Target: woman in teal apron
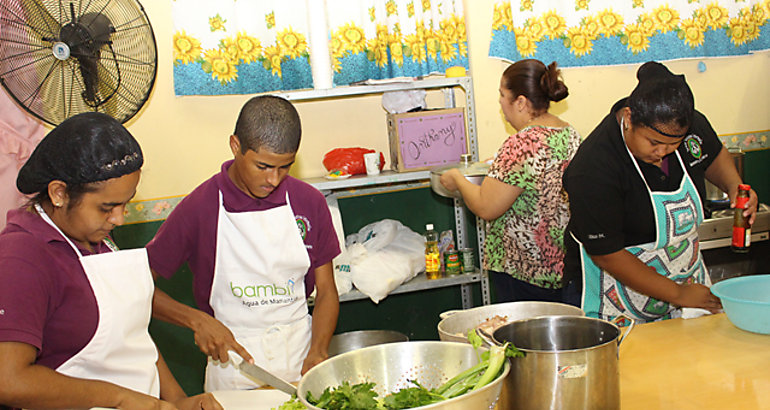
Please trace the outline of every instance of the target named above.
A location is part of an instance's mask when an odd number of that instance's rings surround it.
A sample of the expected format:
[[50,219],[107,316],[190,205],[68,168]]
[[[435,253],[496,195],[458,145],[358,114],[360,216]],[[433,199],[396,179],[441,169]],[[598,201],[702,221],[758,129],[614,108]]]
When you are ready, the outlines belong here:
[[[680,316],[682,307],[694,307],[716,312],[721,308],[720,301],[709,291],[710,280],[700,252],[697,229],[703,218],[702,194],[705,190],[704,176],[734,199],[740,179],[728,153],[703,115],[694,110],[693,96],[683,76],[675,76],[659,63],[646,63],[638,71],[639,84],[628,98],[616,103],[611,112],[583,143],[565,173],[564,185],[569,195],[571,213],[565,263],[567,286],[567,301],[582,306],[587,315],[610,320],[625,317],[644,322]],[[756,194],[752,192],[752,202],[748,213],[752,218],[757,206]]]

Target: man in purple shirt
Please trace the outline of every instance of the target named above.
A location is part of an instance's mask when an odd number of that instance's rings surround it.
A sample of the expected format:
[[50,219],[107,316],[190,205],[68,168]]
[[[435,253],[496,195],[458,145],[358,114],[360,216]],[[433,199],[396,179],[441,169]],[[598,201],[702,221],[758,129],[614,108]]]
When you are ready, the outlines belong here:
[[[174,209],[147,247],[151,268],[155,274],[170,278],[185,261],[193,273],[193,291],[198,310],[178,302],[157,289],[153,315],[159,319],[190,328],[201,351],[210,357],[206,372],[205,391],[254,388],[264,383],[243,376],[229,358],[232,351],[290,381],[297,381],[306,371],[328,357],[327,348],[337,322],[339,302],[333,277],[332,259],[340,253],[329,211],[322,194],[311,186],[288,175],[299,146],[301,131],[299,115],[290,102],[276,96],[259,96],[248,101],[242,109],[229,142],[234,158],[222,164],[222,171],[200,185]],[[312,320],[308,312],[306,298],[315,286],[316,296]]]

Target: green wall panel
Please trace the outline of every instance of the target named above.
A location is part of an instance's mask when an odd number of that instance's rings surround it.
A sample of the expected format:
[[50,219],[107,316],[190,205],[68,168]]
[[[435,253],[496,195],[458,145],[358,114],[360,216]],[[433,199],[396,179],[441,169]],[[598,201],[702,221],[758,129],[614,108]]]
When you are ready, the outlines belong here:
[[744,180],[757,192],[760,202],[770,204],[770,149],[747,151],[744,158]]

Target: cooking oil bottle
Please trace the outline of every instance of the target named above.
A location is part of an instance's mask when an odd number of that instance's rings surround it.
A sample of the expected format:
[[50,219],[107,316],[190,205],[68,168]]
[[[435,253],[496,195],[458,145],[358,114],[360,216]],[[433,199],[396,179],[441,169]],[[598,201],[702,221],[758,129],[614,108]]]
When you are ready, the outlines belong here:
[[427,279],[437,279],[441,276],[440,269],[440,254],[438,246],[438,235],[434,228],[433,224],[427,224],[425,238],[426,238],[425,255],[426,275]]

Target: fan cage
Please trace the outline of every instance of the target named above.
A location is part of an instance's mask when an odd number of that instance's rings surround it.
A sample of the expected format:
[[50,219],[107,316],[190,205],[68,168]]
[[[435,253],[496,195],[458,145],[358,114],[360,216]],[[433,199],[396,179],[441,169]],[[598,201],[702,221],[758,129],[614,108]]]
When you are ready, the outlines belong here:
[[[157,48],[153,30],[143,6],[137,0],[93,0],[71,1],[37,0],[3,0],[0,4],[0,83],[17,102],[34,116],[54,126],[75,114],[91,111],[103,112],[124,123],[136,115],[149,98],[157,73]],[[70,50],[70,55],[62,60],[53,54],[56,47],[60,51]],[[104,32],[105,19],[111,29]]]

